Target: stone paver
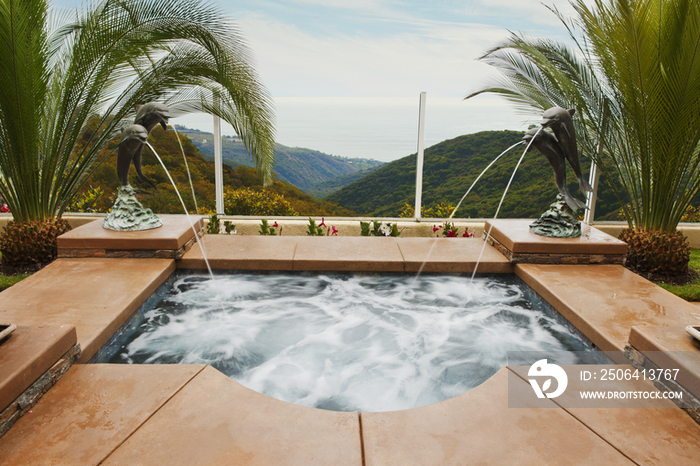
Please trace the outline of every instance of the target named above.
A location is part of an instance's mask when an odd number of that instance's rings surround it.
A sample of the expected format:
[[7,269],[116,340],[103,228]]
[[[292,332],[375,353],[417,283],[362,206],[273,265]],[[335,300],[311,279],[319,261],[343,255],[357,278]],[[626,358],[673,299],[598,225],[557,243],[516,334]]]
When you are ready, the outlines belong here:
[[175,396],[142,427],[101,464],[105,466],[171,465],[178,464],[192,466],[256,465],[297,466],[327,465],[340,466],[362,466],[362,460],[358,414],[320,410],[298,406],[270,398],[248,389],[228,378],[214,369],[208,367]]
[[588,225],[582,223],[582,235],[578,238],[551,238],[538,235],[530,232],[529,225],[534,221],[530,219],[500,219],[486,221],[484,231],[487,232],[512,252],[517,253],[594,254],[626,254],[627,244]]
[[472,238],[435,238],[431,239],[421,238],[401,238],[397,243],[405,262],[405,272],[472,273],[478,261],[478,273],[512,273],[513,267],[506,259],[491,246],[485,244],[483,240]]
[[190,220],[198,232],[203,226],[203,216],[191,216],[189,221],[184,215],[158,215],[163,223],[163,227],[154,229],[135,232],[119,232],[103,229],[101,220],[97,220],[65,233],[58,238],[58,249],[75,249],[144,250],[157,250],[166,249],[175,250],[183,246],[194,234]]
[[646,324],[662,326],[669,330],[673,327],[682,338],[686,338],[684,326],[700,321],[700,309],[619,265],[552,265],[520,264],[515,267],[515,273],[536,291],[595,344],[604,351],[623,351],[628,342],[631,327]]
[[400,251],[395,238],[389,237],[341,237],[297,237],[297,246],[294,258],[294,270],[307,271],[398,272],[404,272],[404,259]]
[[0,465],[44,465],[87,466],[99,464],[199,372],[205,366],[181,365],[143,366],[111,365],[79,365],[73,366],[55,386],[34,407],[31,414],[24,415],[0,440]]
[[[454,398],[434,405],[402,411],[379,413],[362,413],[362,423],[366,465],[438,466],[445,465],[597,465],[634,465],[631,461],[563,410],[535,408],[508,408],[508,370],[503,368],[482,385]],[[520,381],[524,390],[532,390],[526,382]]]
[[[210,235],[204,235],[203,240],[204,251],[212,269],[217,270],[292,270],[298,237],[289,237]],[[202,252],[198,245],[194,245],[177,264],[177,268],[188,269],[207,269]]]
[[38,325],[70,325],[75,326],[79,343],[82,349],[81,362],[87,361],[116,331],[136,309],[140,306],[175,269],[175,261],[164,259],[58,259],[43,269],[0,294],[0,321],[29,326]]
[[[546,399],[553,409],[507,408],[507,369],[503,369],[480,387],[447,401],[418,409],[383,413],[341,413],[298,407],[252,392],[207,366],[78,365],[73,367],[0,441],[0,464],[71,464],[186,465],[349,464],[357,465],[504,464],[697,464],[698,427],[682,410],[586,409],[561,409]],[[0,320],[24,326],[75,325],[85,361],[175,269],[175,261],[158,259],[61,259],[0,295]],[[622,350],[629,339],[672,348],[694,348],[674,333],[686,323],[698,323],[700,310],[618,266],[574,266],[518,265],[515,272],[603,350]],[[479,241],[466,239],[326,237],[211,237],[204,239],[221,267],[293,270],[348,271],[410,271],[422,263],[427,250],[435,243],[430,271],[467,272]],[[128,243],[107,233],[112,248],[159,249],[182,233],[165,232],[129,234]],[[202,261],[196,245],[180,264],[193,268]],[[72,247],[95,248],[81,231]],[[511,267],[495,256],[484,263],[496,268]],[[164,234],[155,244],[133,239]],[[620,248],[619,244],[606,238],[607,247]],[[587,244],[583,252],[602,253]],[[524,380],[519,379],[525,390],[532,390]],[[181,219],[174,230],[182,230]]]
[[77,341],[75,328],[69,325],[36,325],[30,326],[20,325],[13,333],[9,339],[0,346],[0,412],[4,409],[24,391],[30,385],[53,366],[55,362],[74,346]]
[[[620,380],[600,382],[593,386],[572,375],[584,370],[599,374],[603,367],[635,371],[631,365],[616,365],[612,366],[594,365],[577,365],[564,367],[569,375],[566,391],[560,396],[551,400],[557,405],[561,406],[574,417],[629,458],[639,464],[674,465],[694,465],[700,457],[700,426],[685,412],[679,409],[669,400],[645,400],[644,404],[645,408],[639,408],[641,401],[633,399],[596,400],[595,405],[601,408],[582,407],[591,405],[591,401],[580,400],[579,392],[584,390],[633,391],[658,392],[651,382],[640,379]],[[526,384],[528,377],[528,367],[517,366],[508,368]],[[534,396],[528,386],[523,395]]]

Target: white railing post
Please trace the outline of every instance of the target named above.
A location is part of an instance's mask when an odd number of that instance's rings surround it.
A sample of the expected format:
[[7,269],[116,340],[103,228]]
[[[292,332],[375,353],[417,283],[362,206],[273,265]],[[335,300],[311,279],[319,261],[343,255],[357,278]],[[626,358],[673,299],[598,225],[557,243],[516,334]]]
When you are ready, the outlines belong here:
[[216,205],[216,211],[217,215],[224,215],[223,190],[223,171],[222,148],[221,123],[218,116],[214,115],[213,118],[214,149],[215,171],[215,183]]
[[[597,194],[599,183],[599,178],[600,174],[594,161],[592,161],[589,177],[589,183],[593,190],[587,194],[586,205],[587,209],[584,215],[584,223],[589,224],[589,225],[593,222],[595,214],[595,210],[597,199]],[[600,160],[603,148],[602,138],[598,144],[597,153]]]
[[424,156],[424,136],[425,116],[426,92],[421,92],[420,96],[419,109],[418,142],[416,168],[416,189],[415,200],[414,217],[417,222],[421,220],[422,192],[422,180]]

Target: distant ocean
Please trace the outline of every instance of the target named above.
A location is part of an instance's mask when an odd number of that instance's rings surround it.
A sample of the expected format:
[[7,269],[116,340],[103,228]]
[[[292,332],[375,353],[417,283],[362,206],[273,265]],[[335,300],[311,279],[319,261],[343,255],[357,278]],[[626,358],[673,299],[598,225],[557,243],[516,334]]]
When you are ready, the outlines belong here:
[[[287,146],[309,148],[333,155],[376,159],[388,162],[417,152],[419,108],[419,98],[416,94],[415,102],[406,99],[288,98],[275,99],[277,142]],[[501,99],[486,97],[478,97],[469,101],[462,101],[460,97],[450,100],[444,98],[431,100],[429,93],[426,102],[425,147],[462,135],[487,130],[524,130],[538,119],[528,118],[515,112],[510,104]],[[211,132],[213,127],[212,118],[207,115],[188,115],[171,121],[188,127]],[[235,134],[229,126],[225,124],[221,131],[226,135]]]

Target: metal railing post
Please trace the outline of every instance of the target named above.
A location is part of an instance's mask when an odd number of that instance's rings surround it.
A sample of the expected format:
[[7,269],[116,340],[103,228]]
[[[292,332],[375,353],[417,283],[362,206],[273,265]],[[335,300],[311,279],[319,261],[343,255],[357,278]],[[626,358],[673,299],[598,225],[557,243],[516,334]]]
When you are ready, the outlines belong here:
[[421,92],[420,96],[419,111],[418,142],[416,168],[416,187],[415,202],[414,217],[417,222],[421,221],[422,190],[422,180],[424,156],[424,136],[425,116],[426,92]]

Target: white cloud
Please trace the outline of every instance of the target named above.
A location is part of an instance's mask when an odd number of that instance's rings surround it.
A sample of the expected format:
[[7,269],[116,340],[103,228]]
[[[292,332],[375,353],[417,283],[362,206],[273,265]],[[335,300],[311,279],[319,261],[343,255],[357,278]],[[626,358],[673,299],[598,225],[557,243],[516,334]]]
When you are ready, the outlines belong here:
[[265,83],[275,96],[375,96],[398,97],[413,95],[423,90],[429,90],[442,95],[466,95],[471,84],[491,73],[489,67],[476,61],[485,49],[507,37],[507,31],[493,26],[473,25],[445,25],[427,24],[420,32],[407,32],[387,37],[360,35],[353,36],[343,35],[326,38],[318,38],[296,27],[265,18],[254,16],[241,21],[244,32],[257,58],[258,68]]

